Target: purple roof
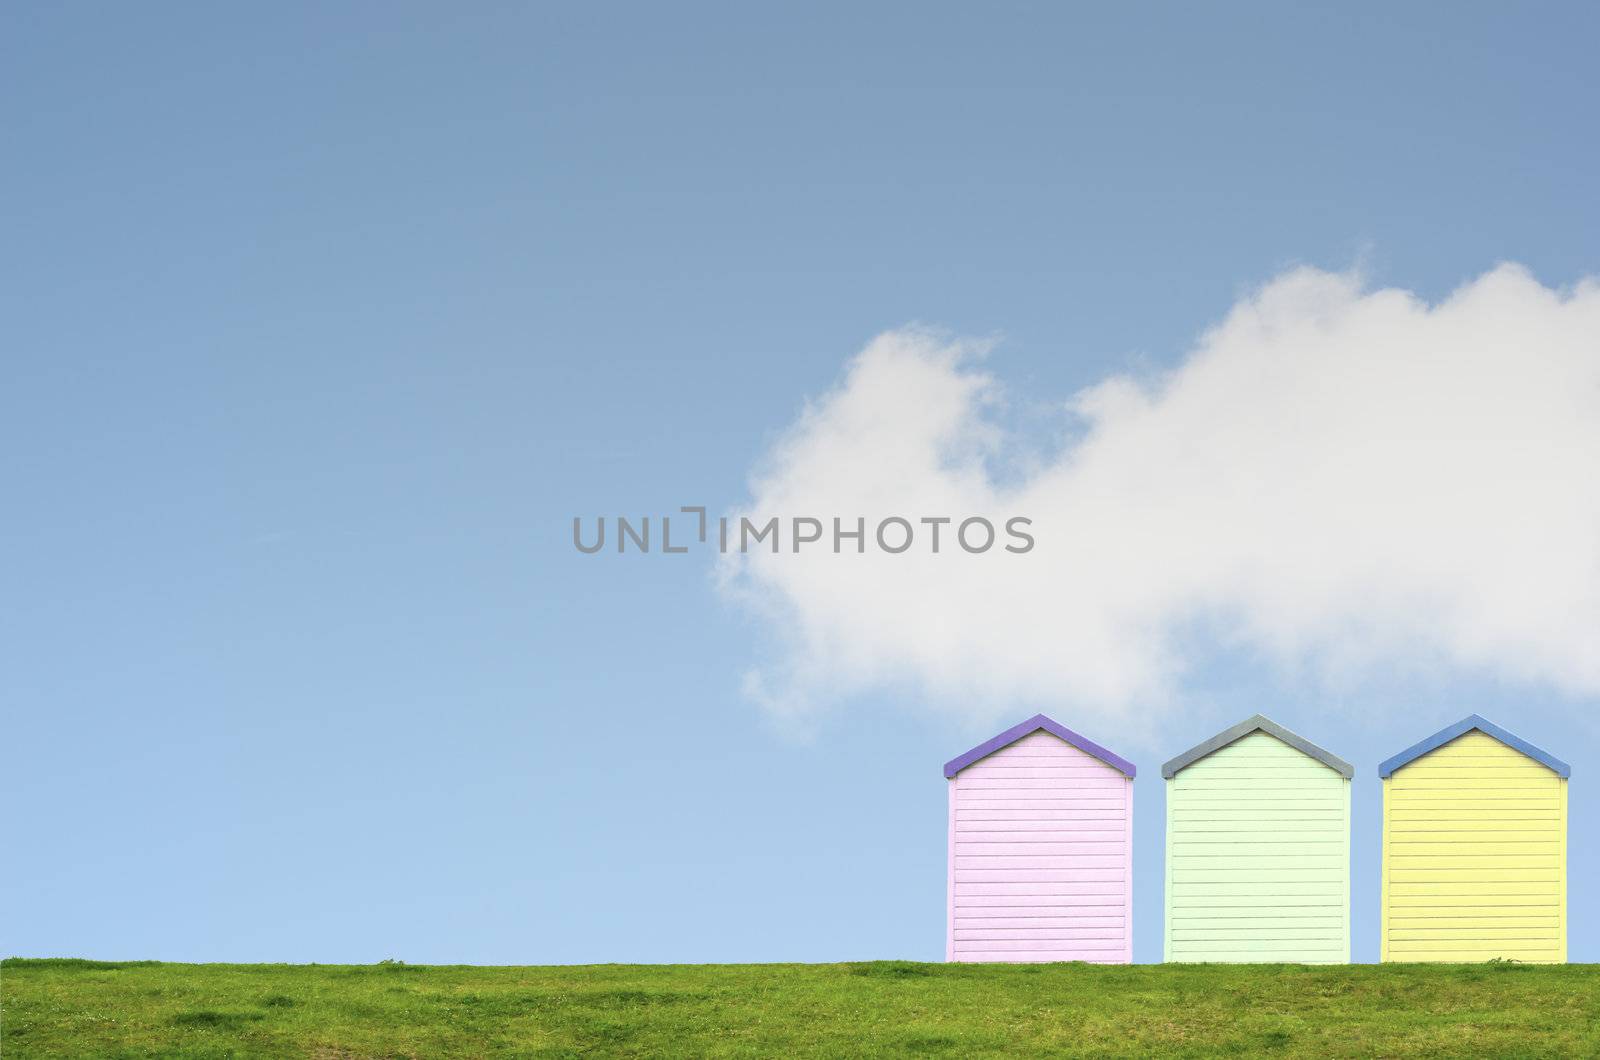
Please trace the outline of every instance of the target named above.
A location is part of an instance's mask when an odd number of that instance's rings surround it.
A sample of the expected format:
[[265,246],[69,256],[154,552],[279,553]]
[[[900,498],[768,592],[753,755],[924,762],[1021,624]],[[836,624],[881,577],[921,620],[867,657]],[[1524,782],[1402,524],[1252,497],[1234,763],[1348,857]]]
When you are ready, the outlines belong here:
[[964,768],[1036,731],[1044,730],[1115,768],[1130,778],[1136,777],[1136,766],[1041,713],[991,738],[945,764],[944,771],[945,778],[952,778]]

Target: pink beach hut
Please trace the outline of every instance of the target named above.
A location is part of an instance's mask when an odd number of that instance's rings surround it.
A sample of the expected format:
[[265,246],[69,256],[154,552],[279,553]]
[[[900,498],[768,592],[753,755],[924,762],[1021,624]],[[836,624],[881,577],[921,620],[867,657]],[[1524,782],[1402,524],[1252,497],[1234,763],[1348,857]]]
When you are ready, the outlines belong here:
[[1130,963],[1131,959],[1132,868],[1131,817],[1135,765],[1041,714],[988,740],[944,765],[949,791],[947,961],[970,961]]

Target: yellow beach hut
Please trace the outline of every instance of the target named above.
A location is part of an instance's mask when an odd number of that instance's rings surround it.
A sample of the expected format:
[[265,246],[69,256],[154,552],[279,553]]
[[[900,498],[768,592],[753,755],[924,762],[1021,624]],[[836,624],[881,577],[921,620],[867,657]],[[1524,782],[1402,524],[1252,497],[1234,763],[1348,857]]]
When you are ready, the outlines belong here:
[[1564,963],[1567,956],[1566,868],[1568,764],[1475,714],[1423,740],[1380,765],[1384,796],[1381,937],[1381,961],[1478,962],[1498,958],[1534,963]]

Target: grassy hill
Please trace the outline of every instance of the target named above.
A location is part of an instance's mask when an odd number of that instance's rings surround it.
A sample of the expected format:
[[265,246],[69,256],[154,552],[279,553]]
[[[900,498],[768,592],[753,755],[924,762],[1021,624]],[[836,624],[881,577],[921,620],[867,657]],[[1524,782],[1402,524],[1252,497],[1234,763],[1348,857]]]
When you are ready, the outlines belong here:
[[986,1055],[1020,1051],[1106,1055],[1475,1056],[1600,1056],[1600,966],[1497,965],[1308,967],[1283,965],[1019,966],[913,964],[526,967],[209,965],[13,959],[0,964],[0,1053],[8,1060],[39,1056],[241,1056],[382,1057],[621,1055]]

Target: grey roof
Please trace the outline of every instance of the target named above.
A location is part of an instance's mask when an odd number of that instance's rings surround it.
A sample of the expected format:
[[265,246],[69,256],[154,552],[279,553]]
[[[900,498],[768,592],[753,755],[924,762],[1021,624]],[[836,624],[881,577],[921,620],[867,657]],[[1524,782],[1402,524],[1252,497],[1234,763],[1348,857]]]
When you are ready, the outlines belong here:
[[1257,714],[1205,741],[1165,763],[1162,768],[1162,777],[1170,779],[1183,769],[1218,750],[1256,731],[1264,732],[1349,778],[1353,776],[1353,766],[1338,757],[1261,715]]

